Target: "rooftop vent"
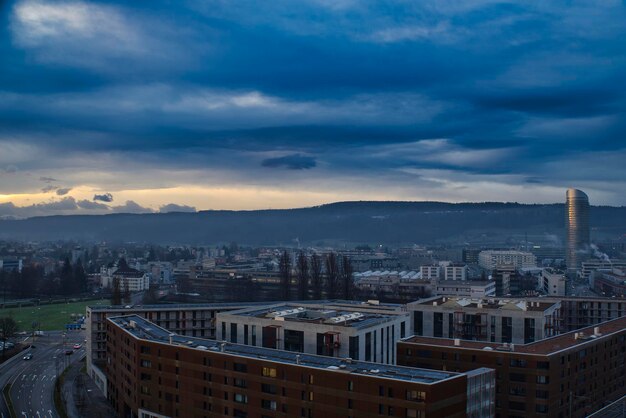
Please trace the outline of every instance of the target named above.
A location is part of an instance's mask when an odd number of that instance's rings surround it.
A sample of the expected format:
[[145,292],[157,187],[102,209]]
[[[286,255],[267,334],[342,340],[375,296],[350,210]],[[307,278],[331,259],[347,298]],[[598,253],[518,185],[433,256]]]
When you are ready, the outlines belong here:
[[455,340],[454,338],[454,346],[460,346],[461,344],[461,343],[460,339],[456,338]]

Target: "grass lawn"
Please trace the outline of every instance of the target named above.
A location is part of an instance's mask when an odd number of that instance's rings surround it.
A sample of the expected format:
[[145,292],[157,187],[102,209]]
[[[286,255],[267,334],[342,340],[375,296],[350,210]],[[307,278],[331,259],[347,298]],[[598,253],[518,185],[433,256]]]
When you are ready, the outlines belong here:
[[20,331],[32,332],[32,322],[40,322],[40,328],[42,331],[59,330],[65,330],[65,324],[76,322],[72,318],[72,314],[81,316],[85,315],[86,306],[109,304],[109,300],[94,300],[92,301],[87,301],[36,306],[27,306],[19,308],[12,308],[0,309],[0,317],[11,316],[17,323]]

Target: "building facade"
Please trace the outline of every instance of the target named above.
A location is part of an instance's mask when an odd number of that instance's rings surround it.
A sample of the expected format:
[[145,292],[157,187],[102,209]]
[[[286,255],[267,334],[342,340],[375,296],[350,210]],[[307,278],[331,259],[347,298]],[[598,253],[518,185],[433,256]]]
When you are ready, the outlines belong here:
[[532,301],[513,299],[477,299],[446,297],[431,298],[407,304],[407,308],[411,313],[413,320],[413,334],[421,336],[448,338],[459,338],[478,341],[521,344],[536,341],[558,334],[560,329],[560,303],[556,301]]
[[463,281],[467,280],[467,275],[468,269],[465,264],[457,264],[453,263],[443,267],[444,271],[444,280],[449,281]]
[[268,417],[408,417],[493,417],[495,393],[493,369],[478,369],[468,373],[449,372],[393,366],[282,351],[175,335],[135,315],[107,319],[107,375],[109,384],[108,397],[120,417],[161,418],[179,417],[192,418],[217,417],[257,418]]
[[516,269],[536,267],[537,264],[535,255],[530,252],[517,251],[511,250],[486,250],[479,253],[479,265],[483,268],[490,271],[501,265],[512,265]]
[[496,370],[496,418],[548,417],[561,418],[582,418],[620,398],[626,393],[626,318],[620,318],[593,327],[559,335],[554,337],[528,344],[500,344],[426,337],[410,337],[398,343],[398,362],[402,365],[452,371],[472,370],[477,367],[488,367]]
[[495,281],[460,281],[454,280],[452,281],[439,281],[435,282],[433,292],[434,295],[442,295],[458,297],[478,298],[495,297],[496,293],[496,285]]
[[218,326],[217,335],[218,339],[246,345],[336,357],[344,357],[387,364],[395,364],[395,341],[410,334],[410,314],[399,307],[393,310],[377,305],[369,305],[357,302],[346,304],[319,304],[284,303],[273,305],[218,313],[216,319]]
[[541,278],[541,285],[544,292],[549,296],[566,296],[566,283],[567,283],[565,275],[561,272],[550,268],[542,269]]
[[566,236],[566,264],[569,272],[575,273],[580,266],[581,262],[585,258],[585,254],[589,252],[590,239],[589,216],[589,200],[587,195],[582,191],[575,189],[568,189],[566,193],[565,218]]

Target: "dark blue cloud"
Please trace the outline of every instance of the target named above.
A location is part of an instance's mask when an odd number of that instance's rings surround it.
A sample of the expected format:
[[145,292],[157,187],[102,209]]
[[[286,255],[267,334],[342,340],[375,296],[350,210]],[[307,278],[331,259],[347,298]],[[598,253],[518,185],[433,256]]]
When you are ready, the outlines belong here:
[[113,197],[111,193],[106,193],[104,194],[97,194],[93,196],[93,201],[110,202],[114,201],[113,200]]
[[316,167],[316,162],[314,158],[309,156],[305,156],[300,154],[293,154],[285,156],[273,158],[269,158],[262,161],[262,166],[266,167],[275,168],[285,168],[293,170],[297,170],[310,169]]

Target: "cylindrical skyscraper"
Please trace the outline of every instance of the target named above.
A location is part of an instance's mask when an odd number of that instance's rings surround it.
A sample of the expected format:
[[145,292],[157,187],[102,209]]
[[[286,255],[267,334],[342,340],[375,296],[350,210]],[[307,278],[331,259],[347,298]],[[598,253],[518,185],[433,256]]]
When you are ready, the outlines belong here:
[[583,192],[577,189],[569,188],[566,193],[566,258],[566,263],[568,272],[573,273],[580,267],[580,263],[585,259],[585,255],[589,250],[590,239],[589,218],[589,203],[588,196]]

